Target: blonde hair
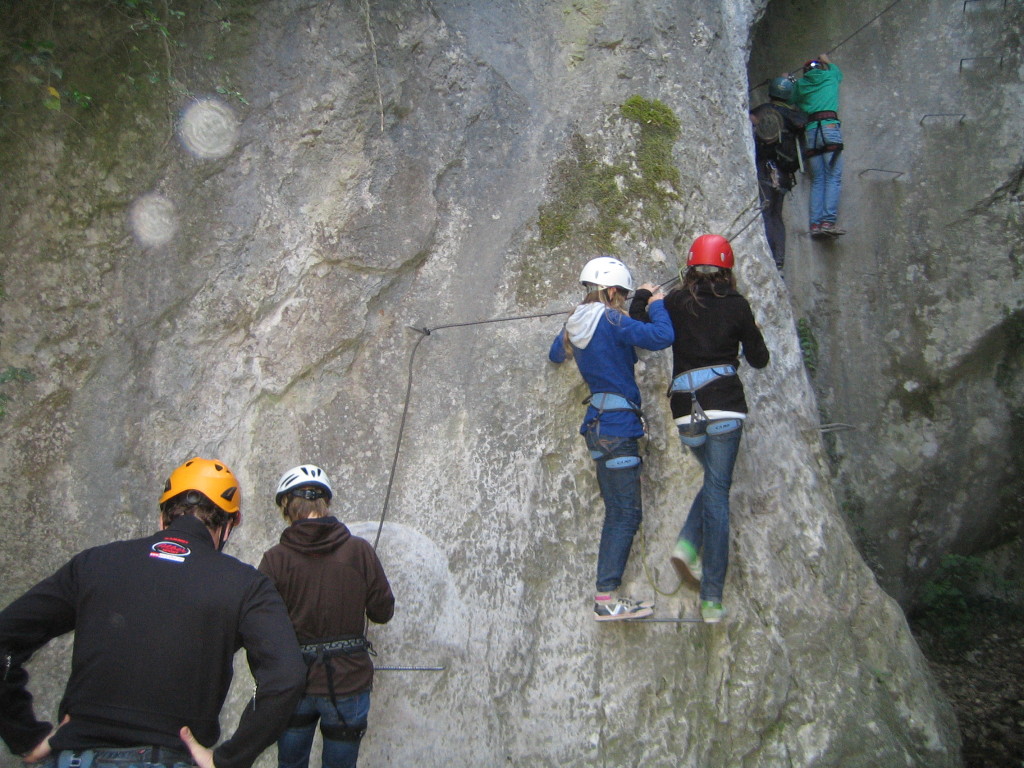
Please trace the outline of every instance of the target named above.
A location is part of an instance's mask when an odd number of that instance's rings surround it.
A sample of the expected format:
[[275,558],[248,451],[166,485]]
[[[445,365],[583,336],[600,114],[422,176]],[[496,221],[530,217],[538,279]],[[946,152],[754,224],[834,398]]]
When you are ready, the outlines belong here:
[[[583,300],[569,315],[571,317],[578,307],[592,303],[602,303],[608,308],[624,315],[628,314],[626,308],[626,290],[616,287],[614,295],[609,294],[610,287],[597,286],[590,283],[586,284],[588,291]],[[573,347],[566,333],[563,333],[563,344],[568,358],[573,356]]]

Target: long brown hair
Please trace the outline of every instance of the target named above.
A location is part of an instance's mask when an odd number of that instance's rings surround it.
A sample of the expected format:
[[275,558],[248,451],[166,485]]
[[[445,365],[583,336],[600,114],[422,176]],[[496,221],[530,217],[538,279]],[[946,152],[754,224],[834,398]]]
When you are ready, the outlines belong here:
[[[718,267],[690,266],[684,274],[682,285],[675,290],[687,290],[691,298],[686,302],[692,314],[697,315],[696,306],[703,307],[704,305],[699,298],[698,293],[701,287],[706,286],[710,288],[712,295],[719,298],[724,296],[730,291],[737,291],[737,286],[733,270]],[[711,268],[715,271],[703,271]]]

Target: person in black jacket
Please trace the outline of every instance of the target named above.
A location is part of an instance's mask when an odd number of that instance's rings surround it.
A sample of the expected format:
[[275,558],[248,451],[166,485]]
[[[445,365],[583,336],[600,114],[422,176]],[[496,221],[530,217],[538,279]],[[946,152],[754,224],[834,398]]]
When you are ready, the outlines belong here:
[[804,130],[808,120],[807,114],[789,105],[794,89],[792,81],[785,77],[776,77],[769,84],[769,101],[751,110],[749,114],[754,131],[756,172],[759,188],[759,197],[767,241],[777,268],[782,273],[786,252],[786,232],[783,216],[783,206],[786,193],[793,188],[796,182],[795,172],[802,169],[802,154],[804,143]]
[[283,473],[274,498],[288,524],[277,544],[265,553],[258,568],[275,583],[286,604],[305,660],[309,666],[305,691],[285,731],[278,740],[278,768],[307,768],[318,721],[322,737],[321,768],[355,768],[361,741],[367,726],[374,669],[370,656],[371,647],[364,634],[367,619],[381,625],[392,619],[395,601],[388,579],[371,543],[351,534],[347,526],[328,512],[333,492],[327,476],[321,467],[305,463]]
[[[206,768],[248,768],[284,728],[302,690],[306,671],[284,603],[268,577],[220,551],[241,519],[239,484],[224,463],[195,457],[173,471],[160,498],[161,531],[148,537],[86,549],[0,612],[0,735],[11,751],[30,763],[124,768],[127,763],[173,766],[196,765]],[[70,676],[58,711],[59,727],[36,720],[24,665],[35,651],[52,639],[73,630],[75,634]],[[245,706],[233,736],[212,750],[220,735],[219,717],[232,677],[233,656],[243,646],[256,684],[251,704]]]
[[[746,361],[755,368],[763,368],[769,363],[769,352],[746,299],[736,289],[733,251],[726,237],[707,233],[697,238],[691,246],[682,285],[669,293],[664,301],[674,328],[671,409],[682,443],[700,463],[704,471],[703,483],[691,506],[670,559],[683,581],[699,584],[702,619],[709,623],[719,622],[725,614],[722,599],[728,561],[729,533],[729,494],[747,408],[743,387],[737,373],[741,346]],[[631,304],[631,316],[644,320],[647,292],[640,290]]]

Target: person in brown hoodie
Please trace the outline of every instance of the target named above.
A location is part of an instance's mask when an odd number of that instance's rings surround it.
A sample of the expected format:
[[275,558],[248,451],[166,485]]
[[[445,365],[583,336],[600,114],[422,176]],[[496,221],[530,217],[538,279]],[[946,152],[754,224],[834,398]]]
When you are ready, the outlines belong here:
[[370,542],[351,534],[347,526],[328,513],[333,491],[322,468],[307,463],[287,471],[279,482],[275,500],[288,524],[277,544],[265,552],[258,569],[274,582],[286,605],[308,669],[306,689],[286,730],[278,740],[278,768],[307,768],[317,721],[323,738],[322,768],[355,768],[360,742],[366,730],[374,668],[370,656],[372,649],[364,634],[367,620],[382,624],[393,618],[395,599],[383,568]]

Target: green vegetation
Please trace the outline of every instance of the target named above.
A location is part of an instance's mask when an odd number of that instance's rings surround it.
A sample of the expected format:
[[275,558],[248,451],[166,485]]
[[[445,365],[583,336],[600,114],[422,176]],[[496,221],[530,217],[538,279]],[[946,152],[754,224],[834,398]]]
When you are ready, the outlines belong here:
[[[632,132],[634,143],[609,159],[603,147],[596,146],[578,132],[570,138],[568,154],[556,163],[549,185],[551,192],[549,201],[541,205],[538,212],[538,235],[529,256],[545,255],[546,272],[550,272],[552,258],[560,256],[574,264],[584,254],[615,254],[624,239],[656,239],[672,231],[678,223],[673,221],[671,205],[680,199],[680,173],[673,160],[673,147],[680,134],[680,122],[671,109],[661,102],[634,95],[625,101],[617,112],[622,119],[637,126]],[[520,298],[526,301],[538,298],[535,294],[543,275],[530,273],[535,259],[529,259],[520,265]]]
[[[0,372],[0,386],[13,382],[25,382],[33,380],[34,376],[26,369],[9,366],[4,370]],[[5,392],[0,392],[0,419],[6,418],[7,412],[7,405],[12,398]]]
[[805,366],[812,377],[814,376],[817,370],[819,361],[819,346],[809,321],[805,318],[800,318],[797,322],[797,329],[798,339],[802,354]]
[[647,214],[651,219],[659,219],[667,215],[670,203],[679,199],[680,173],[673,161],[672,148],[680,133],[680,122],[672,110],[658,100],[650,101],[638,96],[632,96],[621,107],[622,115],[640,126],[640,138],[636,153],[640,175],[630,179],[629,196],[641,199],[654,206],[654,211]]
[[573,135],[570,144],[570,155],[557,164],[551,184],[555,192],[551,202],[541,206],[539,213],[539,246],[550,250],[574,240],[584,250],[606,253],[615,252],[615,236],[627,234],[633,226],[642,231],[638,234],[658,234],[665,230],[669,203],[679,198],[679,171],[673,164],[672,147],[681,130],[678,119],[664,103],[633,96],[620,107],[621,116],[641,126],[634,152],[635,160],[626,157],[603,161],[580,134]]
[[[198,4],[189,0],[85,0],[55,9],[48,4],[22,4],[17,15],[0,32],[0,133],[11,129],[12,118],[25,122],[46,120],[46,113],[66,113],[72,121],[80,111],[103,105],[134,103],[144,107],[147,99],[191,95],[187,79],[197,74],[187,70],[180,52],[186,48],[185,37],[208,44],[235,32],[229,0],[207,5],[202,21],[197,12],[185,9],[198,8]],[[246,104],[241,92],[222,76],[221,92]],[[203,23],[207,14],[217,20],[216,25]],[[19,130],[30,134],[30,126],[22,125]]]
[[972,650],[976,640],[984,636],[986,628],[995,620],[1005,615],[1012,608],[1009,599],[1013,585],[1002,578],[979,557],[947,554],[929,581],[924,584],[919,595],[918,607],[911,617],[913,624],[929,645],[932,652],[948,651],[956,655]]

